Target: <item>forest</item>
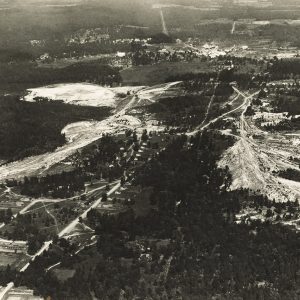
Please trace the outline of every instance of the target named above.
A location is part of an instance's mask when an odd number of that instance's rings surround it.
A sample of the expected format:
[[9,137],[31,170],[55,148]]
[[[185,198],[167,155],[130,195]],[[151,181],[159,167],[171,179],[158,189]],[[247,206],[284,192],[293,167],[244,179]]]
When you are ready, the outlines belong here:
[[25,177],[23,182],[19,182],[20,193],[27,196],[36,198],[40,197],[45,196],[56,198],[69,198],[75,196],[76,193],[84,191],[85,183],[90,177],[83,173],[81,169],[76,169],[73,171],[67,172],[63,172],[59,174],[48,175],[42,178],[34,177],[29,178]]
[[295,116],[299,114],[300,112],[300,100],[299,102],[300,97],[277,96],[276,98],[275,96],[275,101],[272,103],[274,107],[276,112],[288,112],[292,117],[291,121],[296,123],[299,121],[296,117],[294,118],[293,116]]
[[290,168],[286,170],[282,170],[278,172],[278,175],[283,178],[290,180],[297,181],[295,182],[300,182],[300,171],[294,169],[290,169]]
[[287,79],[293,78],[295,76],[299,76],[300,74],[300,59],[298,56],[297,58],[289,59],[282,59],[278,60],[278,59],[274,60],[272,65],[269,68],[271,74],[272,80]]
[[178,126],[186,130],[192,128],[200,123],[206,111],[207,105],[209,101],[209,97],[207,97],[200,95],[188,95],[184,96],[180,96],[171,98],[166,98],[162,99],[146,108],[148,112],[155,114],[157,120],[161,121],[164,125],[169,126]]
[[36,198],[43,197],[62,198],[70,198],[85,190],[85,182],[89,182],[92,184],[93,179],[105,179],[109,182],[121,177],[124,171],[124,159],[117,163],[116,162],[116,158],[120,153],[120,147],[124,145],[121,140],[117,142],[112,136],[105,136],[76,153],[70,158],[72,165],[72,171],[57,173],[59,174],[51,174],[41,177],[24,177],[22,181],[11,180],[7,182],[11,187],[16,187],[20,192],[23,195]]
[[[136,217],[131,209],[116,216],[103,215],[94,210],[90,211],[86,223],[95,230],[98,237],[97,246],[86,250],[80,254],[74,255],[74,250],[65,242],[58,241],[45,253],[34,262],[24,274],[17,275],[16,285],[26,285],[46,297],[49,296],[53,299],[92,299],[92,294],[101,299],[130,299],[134,298],[175,299],[296,299],[299,286],[299,260],[298,251],[300,244],[299,234],[286,227],[256,220],[235,224],[235,215],[240,209],[243,202],[249,199],[249,191],[245,190],[228,192],[227,188],[231,183],[231,177],[227,169],[221,170],[217,168],[216,163],[223,150],[233,144],[231,138],[209,131],[192,138],[192,147],[186,148],[186,136],[179,137],[171,142],[164,152],[137,171],[134,184],[153,188],[151,199],[152,209],[147,216]],[[51,271],[43,275],[43,269],[64,257],[63,267],[75,269],[75,275],[64,282],[59,281]],[[266,200],[257,195],[250,198],[259,206],[265,204]]]
[[111,86],[114,84],[120,84],[122,80],[118,71],[109,66],[97,62],[91,63],[78,63],[62,68],[49,68],[37,67],[35,63],[29,62],[22,62],[17,64],[13,63],[0,64],[0,89],[5,90],[11,90],[18,91],[21,93],[28,88],[58,83],[79,82],[88,82]]
[[55,102],[32,103],[19,100],[19,97],[11,96],[4,96],[0,98],[0,141],[1,145],[0,150],[0,158],[4,160],[11,161],[34,155],[41,154],[53,150],[66,142],[65,137],[61,132],[64,127],[68,124],[74,122],[94,119],[99,121],[108,116],[110,112],[110,108],[101,108],[76,106]]

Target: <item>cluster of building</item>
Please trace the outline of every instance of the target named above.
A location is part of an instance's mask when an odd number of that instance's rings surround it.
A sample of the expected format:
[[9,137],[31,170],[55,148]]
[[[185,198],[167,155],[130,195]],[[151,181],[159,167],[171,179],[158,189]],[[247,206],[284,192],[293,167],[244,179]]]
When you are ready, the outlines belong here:
[[0,252],[5,253],[27,253],[28,246],[26,241],[16,241],[6,240],[1,238],[0,241]]
[[111,39],[110,38],[110,35],[107,33],[103,31],[104,30],[100,28],[97,28],[93,29],[81,30],[72,35],[69,39],[65,40],[70,44],[74,43],[79,44],[83,44],[95,42],[100,42]]
[[8,291],[4,296],[3,300],[42,300],[45,299],[39,296],[35,296],[33,290],[28,289],[25,287],[17,287],[19,288],[14,288]]

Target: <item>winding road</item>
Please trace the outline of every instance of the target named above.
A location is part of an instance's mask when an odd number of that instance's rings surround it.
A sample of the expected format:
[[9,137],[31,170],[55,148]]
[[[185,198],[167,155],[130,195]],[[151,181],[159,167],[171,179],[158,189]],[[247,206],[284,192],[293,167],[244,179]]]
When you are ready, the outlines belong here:
[[[232,113],[248,106],[250,101],[258,92],[255,93],[249,96],[245,95],[236,88],[233,88],[237,93],[244,97],[244,102],[238,107],[210,121],[206,124],[201,124],[199,129],[198,128],[193,132],[188,135],[194,134],[208,127],[215,122],[220,119]],[[65,227],[65,228],[58,233],[58,237],[62,237],[68,234],[80,223],[80,219],[86,219],[88,212],[97,207],[101,204],[101,196],[96,201],[94,201],[92,205],[87,209],[79,216]],[[30,262],[34,261],[37,257],[43,254],[43,252],[48,250],[50,246],[53,242],[53,239],[44,243],[37,253],[32,256],[29,261],[19,272],[25,272],[28,268],[30,266]],[[0,300],[4,298],[8,291],[14,287],[14,283],[10,282],[5,288],[0,291]],[[107,193],[108,196],[112,194],[118,190],[122,186],[118,180],[111,189]],[[121,113],[125,113],[126,109],[122,109]],[[207,110],[207,115],[209,111],[210,105]],[[26,208],[31,207],[29,204]],[[207,118],[206,116],[204,123]],[[212,96],[211,103],[213,99]],[[96,190],[103,189],[100,188]],[[234,98],[237,99],[238,97]]]
[[[203,123],[207,120],[207,116],[209,112],[211,104],[209,104],[206,112],[206,116],[203,122],[193,131],[188,133],[187,135],[189,136],[197,134],[200,131],[202,131],[207,128],[211,125],[219,120],[224,118],[231,114],[244,108],[244,109],[248,107],[249,104],[251,99],[259,93],[259,91],[258,91],[254,93],[249,96],[247,96],[240,91],[235,87],[232,88],[240,95],[244,98],[244,99],[243,103],[239,106],[211,120],[206,124]],[[231,102],[231,104],[236,101],[237,101],[238,97],[235,97]]]
[[[88,212],[95,208],[99,206],[102,198],[100,197],[86,210],[78,217],[66,226],[63,230],[58,233],[58,237],[62,237],[68,234],[80,223],[80,219],[83,218],[83,219],[87,217]],[[20,272],[25,272],[28,268],[29,267],[31,262],[35,260],[38,256],[41,256],[44,252],[48,250],[50,246],[53,242],[53,240],[52,240],[45,242],[41,248],[31,257],[29,262],[21,269],[20,268]],[[0,291],[0,300],[4,299],[5,295],[14,287],[14,283],[10,281],[10,283],[6,284],[8,285]],[[119,180],[108,192],[107,194],[108,196],[112,194],[117,191],[120,187],[121,186]]]

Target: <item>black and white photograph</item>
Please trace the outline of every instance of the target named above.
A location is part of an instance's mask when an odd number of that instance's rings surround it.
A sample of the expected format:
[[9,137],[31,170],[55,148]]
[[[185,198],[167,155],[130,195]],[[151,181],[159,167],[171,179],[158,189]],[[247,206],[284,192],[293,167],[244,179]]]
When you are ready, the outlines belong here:
[[0,0],[0,300],[300,300],[300,0]]

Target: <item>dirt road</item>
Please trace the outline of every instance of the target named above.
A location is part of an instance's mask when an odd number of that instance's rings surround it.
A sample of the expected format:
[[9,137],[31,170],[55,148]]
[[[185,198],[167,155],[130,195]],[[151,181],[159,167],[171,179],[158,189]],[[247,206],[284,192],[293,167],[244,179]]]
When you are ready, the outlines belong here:
[[169,35],[169,34],[166,24],[163,11],[161,7],[160,11],[160,15],[162,24],[162,31],[165,35]]
[[[58,235],[59,237],[63,237],[64,235],[68,234],[75,228],[77,224],[79,224],[80,217],[85,218],[86,218],[88,212],[92,209],[97,207],[101,202],[101,198],[100,198],[94,202],[85,212],[81,214],[81,216],[77,218],[73,221],[61,231]],[[30,262],[34,261],[37,257],[43,254],[43,252],[48,250],[50,246],[53,242],[53,240],[44,243],[43,245],[36,254],[32,256],[30,260],[20,271],[21,272],[25,272],[30,265]],[[14,287],[14,284],[15,283],[11,282],[7,284],[7,286],[0,291],[0,300],[4,299],[5,295]],[[117,184],[112,187],[112,189],[106,194],[110,195],[120,188],[120,183],[118,182]]]
[[147,87],[140,90],[134,95],[128,97],[128,103],[124,106],[120,103],[121,107],[117,106],[113,115],[102,121],[98,122],[95,121],[79,122],[67,125],[63,131],[65,134],[68,141],[65,145],[57,149],[53,152],[26,158],[25,159],[0,166],[0,183],[8,179],[20,179],[25,177],[36,176],[45,174],[48,169],[75,153],[79,149],[84,147],[99,139],[105,133],[112,134],[121,133],[128,129],[142,131],[146,126],[136,117],[127,114],[128,110],[136,105],[140,105],[141,99],[144,103],[146,100],[155,101],[170,90],[174,90],[174,88],[179,82],[174,82],[152,87]]
[[[244,99],[245,106],[239,121],[239,135],[234,146],[226,150],[219,164],[220,167],[228,166],[233,178],[231,189],[247,188],[265,195],[271,200],[282,201],[293,201],[300,197],[300,185],[293,181],[280,178],[277,174],[278,171],[285,170],[289,168],[299,170],[298,165],[289,158],[300,153],[297,145],[291,145],[289,138],[282,135],[278,135],[263,131],[257,127],[251,117],[245,116],[246,110],[254,95],[247,96],[236,88],[235,91],[241,95]],[[261,138],[254,138],[257,136]]]

